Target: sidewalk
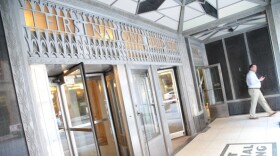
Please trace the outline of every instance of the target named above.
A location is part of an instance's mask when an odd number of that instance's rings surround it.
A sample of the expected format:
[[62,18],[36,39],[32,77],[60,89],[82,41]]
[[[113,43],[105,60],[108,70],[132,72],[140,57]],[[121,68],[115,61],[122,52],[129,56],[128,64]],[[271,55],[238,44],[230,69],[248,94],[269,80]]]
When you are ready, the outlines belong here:
[[[217,119],[209,125],[210,129],[205,132],[200,134],[180,151],[175,155],[177,156],[239,156],[243,155],[254,156],[258,155],[265,156],[275,156],[280,155],[280,129],[279,125],[280,119],[280,111],[275,116],[271,117],[267,117],[267,113],[261,113],[257,115],[260,119],[253,120],[249,120],[247,115],[236,116],[227,118],[221,118]],[[227,144],[230,144],[226,149],[225,148]]]

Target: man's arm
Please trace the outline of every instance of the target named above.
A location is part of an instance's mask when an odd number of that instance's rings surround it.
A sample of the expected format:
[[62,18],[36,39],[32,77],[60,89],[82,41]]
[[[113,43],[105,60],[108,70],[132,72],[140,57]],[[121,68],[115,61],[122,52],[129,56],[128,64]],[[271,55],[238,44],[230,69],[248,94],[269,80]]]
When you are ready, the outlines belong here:
[[259,79],[259,81],[262,81],[266,78],[262,76],[261,76]]

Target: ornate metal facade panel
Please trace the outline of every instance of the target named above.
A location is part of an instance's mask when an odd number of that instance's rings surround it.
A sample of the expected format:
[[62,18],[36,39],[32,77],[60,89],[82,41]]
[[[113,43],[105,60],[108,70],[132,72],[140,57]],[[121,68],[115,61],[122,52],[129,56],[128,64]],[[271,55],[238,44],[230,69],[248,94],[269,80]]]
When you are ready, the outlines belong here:
[[36,0],[21,0],[20,3],[24,13],[25,19],[24,33],[26,42],[28,46],[28,53],[32,62],[40,63],[43,59],[43,63],[52,63],[56,60],[63,61],[64,64],[66,60],[72,61],[75,60],[90,62],[102,61],[104,63],[118,62],[141,63],[181,64],[181,55],[179,49],[177,38],[169,37],[165,35],[147,30],[125,23],[114,21],[104,17],[93,15],[92,13],[79,10],[53,3]]

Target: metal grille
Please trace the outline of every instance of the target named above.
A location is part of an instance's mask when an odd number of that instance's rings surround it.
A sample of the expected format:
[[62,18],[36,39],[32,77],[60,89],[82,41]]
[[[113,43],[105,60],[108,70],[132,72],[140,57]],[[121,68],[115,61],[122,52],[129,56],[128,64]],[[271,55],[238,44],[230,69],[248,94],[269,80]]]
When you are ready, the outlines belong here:
[[20,2],[24,13],[25,19],[24,33],[28,49],[28,53],[32,62],[41,62],[42,60],[47,63],[52,62],[54,58],[59,59],[59,61],[76,60],[84,61],[99,60],[104,63],[114,61],[134,63],[140,62],[146,64],[154,63],[171,64],[181,64],[181,58],[177,38],[169,37],[165,35],[147,30],[128,24],[114,21],[104,17],[96,16],[90,13],[48,2],[44,2],[37,0],[21,0]]

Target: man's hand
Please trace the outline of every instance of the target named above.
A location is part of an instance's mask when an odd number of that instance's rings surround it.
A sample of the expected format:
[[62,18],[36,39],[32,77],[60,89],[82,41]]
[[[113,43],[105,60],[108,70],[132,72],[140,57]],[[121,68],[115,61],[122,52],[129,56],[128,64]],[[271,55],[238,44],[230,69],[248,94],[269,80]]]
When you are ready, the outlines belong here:
[[261,76],[259,79],[259,81],[262,81],[266,78],[262,76]]

